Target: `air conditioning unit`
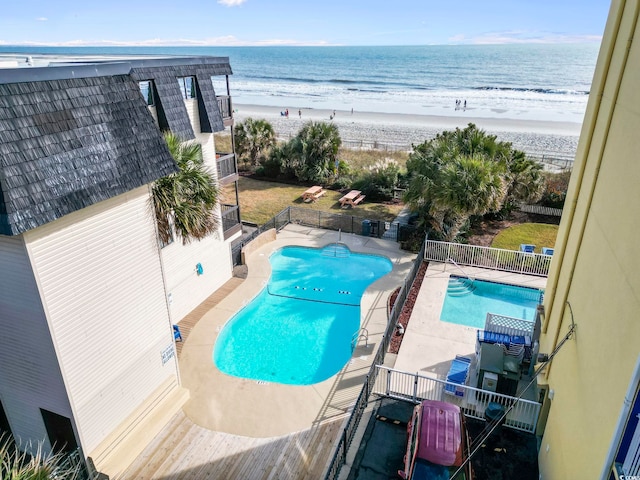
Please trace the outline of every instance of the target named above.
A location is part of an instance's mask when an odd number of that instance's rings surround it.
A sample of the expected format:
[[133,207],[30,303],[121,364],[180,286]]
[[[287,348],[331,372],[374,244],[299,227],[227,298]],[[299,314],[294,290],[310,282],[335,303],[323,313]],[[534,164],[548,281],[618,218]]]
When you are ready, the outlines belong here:
[[496,392],[498,380],[498,375],[494,373],[490,372],[485,372],[483,378],[482,385],[482,389],[487,391]]

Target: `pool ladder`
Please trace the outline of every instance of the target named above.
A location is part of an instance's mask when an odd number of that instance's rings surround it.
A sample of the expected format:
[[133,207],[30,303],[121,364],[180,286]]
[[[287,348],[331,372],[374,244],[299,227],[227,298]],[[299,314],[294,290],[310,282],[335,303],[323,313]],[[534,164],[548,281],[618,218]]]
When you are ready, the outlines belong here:
[[352,338],[352,352],[357,346],[357,345],[362,337],[365,341],[365,347],[368,347],[368,330],[365,328],[361,328],[356,332],[355,332]]

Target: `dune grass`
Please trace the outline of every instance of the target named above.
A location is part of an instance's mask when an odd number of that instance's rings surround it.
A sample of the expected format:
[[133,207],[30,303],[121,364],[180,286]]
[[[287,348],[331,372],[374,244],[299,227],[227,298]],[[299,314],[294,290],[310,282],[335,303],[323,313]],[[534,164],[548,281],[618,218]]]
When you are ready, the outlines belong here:
[[[340,148],[338,155],[339,159],[345,161],[354,172],[362,171],[387,159],[392,159],[396,161],[403,171],[406,166],[406,162],[409,156],[408,152],[399,151],[363,150],[344,148]],[[232,152],[231,139],[231,135],[223,133],[219,133],[214,135],[215,141],[216,151],[221,152]]]
[[[309,187],[306,186],[292,185],[241,177],[239,181],[239,192],[242,220],[262,225],[288,206],[292,206],[338,214],[345,214],[374,220],[393,221],[403,206],[399,204],[374,203],[366,200],[354,208],[342,209],[338,200],[344,195],[338,191],[328,190],[317,202],[307,203],[303,202],[301,198],[302,193]],[[223,202],[235,203],[235,198],[229,195],[233,195],[233,188],[223,189]]]
[[531,244],[536,245],[535,252],[540,254],[542,247],[554,248],[558,230],[558,226],[554,225],[534,223],[522,223],[524,224],[515,225],[508,228],[496,235],[491,245],[491,247],[514,250],[519,250],[521,244]]

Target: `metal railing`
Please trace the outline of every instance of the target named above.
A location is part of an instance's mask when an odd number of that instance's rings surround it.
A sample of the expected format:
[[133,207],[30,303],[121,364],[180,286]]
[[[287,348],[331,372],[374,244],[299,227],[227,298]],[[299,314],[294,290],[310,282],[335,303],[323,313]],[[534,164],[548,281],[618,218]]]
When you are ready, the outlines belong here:
[[[379,364],[375,383],[372,393],[417,402],[424,400],[435,400],[444,401],[458,405],[465,415],[481,420],[485,420],[485,410],[490,402],[498,403],[506,408],[513,406],[505,420],[504,426],[534,434],[541,406],[538,402],[513,397],[468,386],[450,382],[422,375],[399,371]],[[449,391],[444,390],[449,385]]]
[[231,153],[219,153],[216,159],[216,167],[218,179],[219,180],[235,175],[238,173],[236,161],[235,154]]
[[551,153],[527,152],[526,155],[527,158],[537,161],[539,163],[550,165],[563,169],[568,169],[572,168],[575,159],[575,155],[570,155],[559,153]]
[[457,267],[459,271],[464,275],[462,276],[472,281],[475,281],[475,278],[471,275],[465,272],[465,271],[454,259],[450,258],[448,258],[446,262],[448,263],[452,263],[455,267]]
[[227,119],[232,117],[231,96],[216,96],[217,101],[219,109],[223,119]]
[[424,255],[424,245],[416,258],[400,289],[393,307],[389,315],[386,329],[376,352],[373,362],[367,375],[362,389],[357,399],[350,416],[347,421],[337,445],[325,476],[325,480],[333,480],[338,477],[341,467],[345,463],[348,450],[351,444],[375,384],[378,371],[377,367],[383,363],[397,324],[398,319],[410,290],[416,277]]
[[453,259],[457,264],[503,271],[547,277],[552,256],[548,255],[478,246],[445,242],[426,240],[425,245],[425,260],[446,263],[448,259]]
[[287,207],[264,224],[260,226],[256,224],[252,224],[247,222],[242,222],[251,232],[245,235],[238,241],[233,244],[231,249],[232,253],[233,267],[237,266],[242,264],[241,254],[242,248],[264,232],[273,228],[279,231],[290,222],[290,207]]
[[240,224],[239,207],[238,205],[221,204],[221,212],[223,228],[225,232]]

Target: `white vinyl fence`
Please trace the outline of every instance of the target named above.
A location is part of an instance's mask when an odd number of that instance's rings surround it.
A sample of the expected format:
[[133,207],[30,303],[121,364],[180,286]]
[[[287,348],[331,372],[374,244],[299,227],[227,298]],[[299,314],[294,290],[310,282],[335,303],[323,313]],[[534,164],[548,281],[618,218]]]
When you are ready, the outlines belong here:
[[540,276],[547,276],[552,256],[548,255],[487,247],[429,240],[425,241],[425,260],[434,261],[445,263],[450,262],[462,265]]
[[[444,401],[458,405],[467,416],[483,420],[486,418],[484,414],[489,402],[499,403],[505,407],[514,406],[507,416],[504,425],[511,428],[531,433],[535,432],[541,405],[536,402],[517,398],[464,385],[455,384],[438,379],[417,374],[395,370],[378,364],[376,381],[372,393],[418,402],[424,400],[435,400]],[[454,386],[454,394],[444,390],[446,385]]]

